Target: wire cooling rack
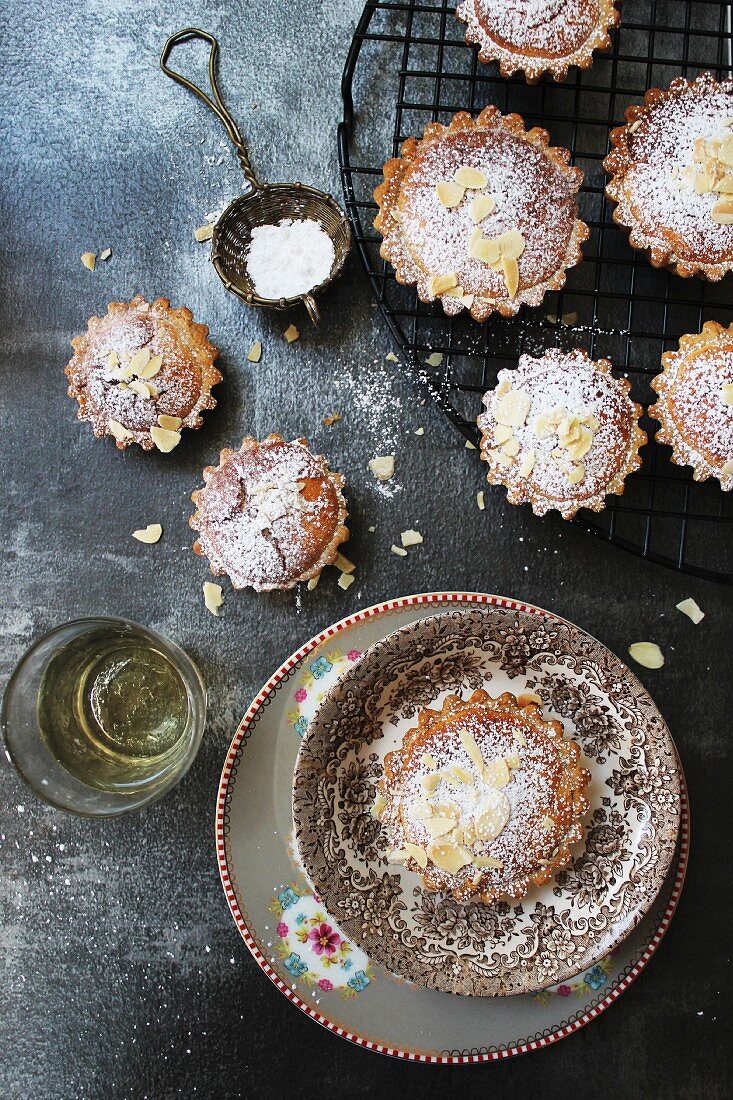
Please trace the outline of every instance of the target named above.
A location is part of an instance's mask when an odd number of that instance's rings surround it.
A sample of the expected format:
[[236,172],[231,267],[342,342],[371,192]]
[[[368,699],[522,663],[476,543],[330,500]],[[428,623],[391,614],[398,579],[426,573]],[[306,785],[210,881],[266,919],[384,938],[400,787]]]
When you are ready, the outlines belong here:
[[[699,331],[705,319],[733,324],[732,275],[715,285],[653,269],[644,255],[631,250],[625,233],[612,222],[602,165],[611,128],[623,122],[625,107],[641,101],[647,87],[666,87],[675,75],[694,76],[705,68],[725,77],[731,70],[731,5],[705,0],[624,0],[612,50],[599,56],[585,73],[573,68],[564,84],[546,78],[529,87],[522,77],[503,79],[494,65],[482,66],[454,14],[455,3],[368,0],[353,38],[342,80],[344,115],[337,136],[345,202],[360,256],[382,314],[400,350],[403,369],[421,383],[467,440],[478,444],[476,420],[484,390],[495,384],[498,369],[514,365],[522,352],[539,355],[547,346],[584,347],[592,357],[608,357],[632,382],[632,396],[645,407],[655,398],[648,382],[659,371],[661,353],[675,346],[680,334]],[[481,326],[463,314],[449,320],[438,306],[420,303],[413,288],[397,285],[391,267],[379,257],[380,235],[371,227],[377,209],[371,194],[382,176],[382,165],[409,136],[420,136],[429,121],[447,122],[458,109],[476,113],[490,102],[549,130],[552,144],[568,147],[586,179],[580,195],[581,216],[591,229],[582,264],[569,271],[565,289],[547,295],[540,309],[523,309],[515,319],[492,318]],[[689,469],[670,464],[670,448],[652,442],[656,423],[645,416],[642,425],[652,441],[643,449],[643,469],[629,478],[623,497],[611,497],[602,513],[580,512],[575,521],[584,529],[655,562],[721,582],[733,581],[733,494],[722,493],[717,481],[694,483]],[[434,351],[444,356],[438,368],[425,363]]]

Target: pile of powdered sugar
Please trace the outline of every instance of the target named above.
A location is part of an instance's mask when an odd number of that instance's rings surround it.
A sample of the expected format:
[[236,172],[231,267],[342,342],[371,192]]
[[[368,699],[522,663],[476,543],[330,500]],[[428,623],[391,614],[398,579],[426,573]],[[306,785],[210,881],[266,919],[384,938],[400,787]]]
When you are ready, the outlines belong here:
[[275,300],[306,294],[329,277],[335,258],[334,246],[330,237],[314,219],[282,219],[278,224],[257,226],[252,230],[251,241],[245,257],[247,270],[257,294],[264,298]]

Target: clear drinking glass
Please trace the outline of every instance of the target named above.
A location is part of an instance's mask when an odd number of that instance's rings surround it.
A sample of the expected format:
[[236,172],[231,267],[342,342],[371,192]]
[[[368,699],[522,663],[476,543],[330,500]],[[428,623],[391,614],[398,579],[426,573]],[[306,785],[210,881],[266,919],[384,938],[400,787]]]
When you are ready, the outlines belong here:
[[206,716],[206,689],[197,668],[181,647],[151,630],[123,619],[101,617],[75,620],[57,627],[31,645],[11,676],[3,698],[0,719],[7,754],[28,786],[53,807],[85,816],[112,816],[138,809],[161,798],[187,771],[200,747]]

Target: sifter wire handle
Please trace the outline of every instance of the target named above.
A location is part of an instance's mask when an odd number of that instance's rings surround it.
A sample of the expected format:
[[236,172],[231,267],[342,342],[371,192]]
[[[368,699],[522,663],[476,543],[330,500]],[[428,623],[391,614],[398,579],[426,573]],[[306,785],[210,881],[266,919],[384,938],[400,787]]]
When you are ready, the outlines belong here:
[[[216,79],[216,64],[218,53],[218,41],[212,34],[195,28],[187,28],[172,35],[165,44],[160,59],[162,72],[193,93],[212,110],[223,124],[234,146],[247,182],[253,190],[258,190],[262,186],[257,179],[250,162],[247,150],[237,124],[227,110],[221,98]],[[196,39],[204,41],[210,45],[209,62],[209,80],[214,99],[195,84],[169,67],[168,62],[173,48],[180,43]]]

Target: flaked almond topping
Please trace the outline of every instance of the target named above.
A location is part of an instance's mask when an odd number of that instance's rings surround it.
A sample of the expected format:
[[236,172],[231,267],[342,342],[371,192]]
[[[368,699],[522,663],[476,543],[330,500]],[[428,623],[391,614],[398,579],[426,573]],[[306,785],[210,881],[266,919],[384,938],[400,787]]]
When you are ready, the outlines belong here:
[[733,475],[733,459],[728,459],[725,463],[721,469],[721,474],[726,477],[732,475]]
[[107,428],[118,442],[123,442],[134,438],[133,433],[118,421],[110,418],[107,423]]
[[406,548],[417,545],[422,544],[424,540],[422,535],[418,530],[409,529],[400,533],[402,546]]
[[502,395],[496,403],[494,411],[494,419],[501,425],[512,427],[520,427],[524,425],[531,405],[531,399],[529,395],[520,391],[511,389]]
[[549,816],[545,815],[542,820],[542,826],[546,831],[550,831],[554,829],[555,823],[553,819]]
[[482,841],[489,842],[495,839],[505,827],[511,815],[511,803],[503,792],[495,790],[489,793],[480,803],[473,816],[473,823],[477,839]]
[[633,643],[628,649],[629,654],[633,660],[644,667],[651,669],[660,669],[664,664],[664,657],[659,646],[655,643],[647,642]]
[[570,468],[567,473],[568,482],[572,485],[580,484],[584,480],[586,471],[583,463],[578,463]]
[[538,694],[531,692],[525,692],[516,696],[517,704],[522,708],[532,705],[542,706],[542,699]]
[[567,455],[564,449],[556,446],[550,453],[550,457],[556,464],[562,468],[565,468]]
[[492,265],[498,262],[501,257],[499,246],[497,241],[482,237],[480,229],[470,237],[468,251],[470,256],[485,263]]
[[457,827],[450,836],[455,842],[463,844],[468,847],[475,843],[476,839],[475,827],[473,821],[469,820],[464,823],[462,827]]
[[729,382],[723,384],[721,388],[721,397],[724,404],[729,406],[733,405],[733,383]]
[[427,854],[429,858],[437,868],[451,874],[455,874],[472,861],[472,853],[463,846],[454,844],[448,841],[432,841],[427,848]]
[[505,756],[504,760],[508,768],[516,770],[521,767],[521,760],[518,753],[514,752]]
[[299,339],[299,331],[295,325],[291,323],[285,331],[284,330],[283,336],[287,343],[289,344]]
[[688,598],[675,605],[678,610],[689,617],[692,622],[696,625],[700,623],[705,616],[705,614],[693,598]]
[[577,429],[577,438],[572,442],[565,445],[569,456],[572,460],[576,461],[584,457],[590,449],[593,438],[592,432],[588,429],[582,426]]
[[721,225],[729,225],[733,224],[733,199],[726,199],[716,203],[711,210],[711,216],[713,221]]
[[510,781],[511,774],[503,758],[499,758],[484,765],[483,772],[484,781],[489,785],[497,789],[501,789]]
[[484,767],[484,760],[478,745],[470,731],[466,729],[462,729],[459,733],[461,743],[469,758],[475,765],[481,774]]
[[441,205],[447,208],[454,208],[458,206],[462,200],[466,189],[458,183],[453,181],[441,181],[436,184],[436,192]]
[[513,734],[514,738],[521,747],[526,747],[526,739],[522,731],[516,730]]
[[434,812],[432,804],[427,801],[416,802],[411,808],[410,815],[415,821],[425,821],[434,816]]
[[458,285],[458,278],[455,272],[432,276],[428,282],[428,292],[431,297],[437,296]]
[[148,361],[140,368],[135,371],[139,378],[146,380],[150,379],[157,375],[161,368],[163,360],[161,355],[150,355]]
[[150,436],[157,449],[163,453],[168,453],[174,449],[180,442],[181,436],[179,431],[172,430],[157,426],[150,427]]
[[119,358],[118,354],[115,350],[111,350],[108,355],[107,364],[109,369],[112,370],[116,369],[119,365]]
[[473,865],[481,869],[491,869],[502,870],[504,866],[503,861],[494,857],[488,856],[478,856],[473,858]]
[[342,420],[342,416],[339,412],[334,412],[323,417],[322,422],[324,426],[329,427],[334,425]]
[[130,386],[126,381],[121,381],[117,383],[116,389],[123,391],[129,390]]
[[511,298],[515,298],[519,285],[519,272],[517,260],[506,256],[502,256],[502,269],[507,290]]
[[445,835],[453,830],[455,825],[455,821],[452,817],[439,816],[435,815],[422,822],[423,826],[432,838],[437,838]]
[[307,590],[312,591],[316,588],[320,579],[321,574],[319,573],[313,577],[308,580],[307,585]]
[[95,267],[96,259],[96,254],[92,252],[84,252],[81,256],[81,262],[89,271],[93,272]]
[[439,352],[432,352],[425,361],[427,366],[428,365],[432,367],[437,367],[441,365],[443,360],[443,354]]
[[141,348],[131,358],[128,365],[129,370],[134,374],[140,376],[140,372],[147,366],[151,358],[151,351],[147,348]]
[[420,427],[414,431],[413,434],[417,436],[421,437],[425,434],[425,430],[424,427]]
[[345,590],[349,588],[354,582],[356,578],[353,574],[342,573],[339,577],[337,582],[340,588]]
[[431,753],[423,753],[420,757],[420,762],[424,765],[432,769],[437,769],[437,763]]
[[536,460],[536,455],[534,450],[531,450],[525,454],[518,468],[518,475],[522,478],[528,478],[531,474],[534,468]]
[[407,550],[402,547],[392,544],[391,548],[391,552],[398,556],[402,557],[407,556]]
[[496,209],[496,203],[492,196],[485,194],[479,194],[474,199],[470,211],[470,218],[476,225]]
[[385,355],[386,360],[392,362],[399,362],[398,358],[395,353],[390,351]]
[[384,795],[380,791],[376,796],[373,804],[371,810],[372,815],[378,819],[388,803]]
[[718,160],[728,167],[733,167],[733,135],[726,135],[719,144],[717,151],[717,156]]
[[99,259],[102,261],[107,261],[111,257],[112,253],[112,248],[105,248],[99,255]]
[[205,224],[198,227],[194,230],[194,236],[196,241],[200,243],[212,239],[214,228],[212,224]]
[[439,772],[432,772],[421,777],[421,787],[428,793],[432,793],[436,791],[440,783],[442,777]]
[[260,362],[262,354],[262,343],[258,340],[251,347],[247,355],[247,359],[249,362],[256,363]]
[[498,424],[494,426],[493,433],[493,445],[498,446],[513,438],[513,428],[505,424]]
[[519,441],[514,435],[501,446],[501,450],[503,454],[509,457],[514,457],[519,453],[520,447]]
[[733,194],[733,174],[728,173],[718,181],[714,189],[715,192],[721,194],[729,195]]
[[357,566],[339,552],[337,552],[334,562],[335,567],[343,573],[350,574],[354,572]]
[[468,166],[461,166],[454,174],[453,178],[455,182],[464,188],[471,189],[481,189],[488,185],[488,178],[481,170]]
[[629,133],[634,133],[640,127],[641,123],[641,119],[637,119],[631,123],[628,128]]
[[182,418],[165,414],[160,414],[158,417],[158,425],[163,428],[172,431],[176,431],[182,425]]
[[206,608],[214,615],[218,616],[220,607],[224,603],[221,586],[209,581],[203,582],[203,595]]
[[377,456],[368,462],[368,466],[370,470],[377,479],[382,481],[391,479],[395,471],[395,455],[386,455],[384,456]]
[[524,251],[525,247],[525,241],[523,235],[517,230],[509,230],[500,235],[497,241],[502,256],[509,260],[518,260]]
[[156,523],[146,525],[146,528],[138,529],[132,532],[132,537],[141,542],[147,544],[154,544],[158,542],[162,535],[163,528],[161,524]]
[[461,298],[461,303],[465,308],[470,310],[473,304],[475,295],[473,293],[469,294],[464,294]]
[[444,772],[445,778],[463,785],[473,786],[475,781],[472,774],[458,765],[453,764],[447,767]]
[[485,500],[484,491],[482,490],[477,492],[476,497],[477,506],[479,510],[485,510]]
[[428,859],[427,852],[419,846],[410,842],[404,842],[404,848],[407,853],[418,865],[422,869],[427,868]]
[[387,858],[388,862],[393,863],[404,863],[408,857],[407,851],[403,848],[401,849],[394,849],[388,853]]
[[465,449],[471,450],[475,450],[476,448],[475,444],[473,444],[470,440],[466,440],[465,445]]
[[129,382],[128,388],[146,400],[152,396],[151,390],[145,382],[139,379],[135,379]]

